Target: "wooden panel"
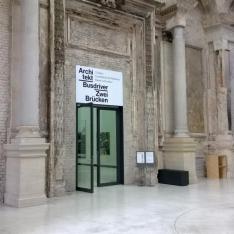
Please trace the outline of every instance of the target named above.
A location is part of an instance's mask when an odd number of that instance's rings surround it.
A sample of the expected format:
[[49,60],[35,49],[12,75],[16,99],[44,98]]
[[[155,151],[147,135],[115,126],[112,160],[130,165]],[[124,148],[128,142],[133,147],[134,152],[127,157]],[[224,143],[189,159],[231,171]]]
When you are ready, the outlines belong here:
[[226,178],[227,176],[227,159],[225,155],[220,156],[218,157],[219,165],[219,177],[222,178]]
[[225,155],[208,155],[206,159],[207,175],[208,178],[213,179],[226,178],[227,176],[227,159]]
[[206,159],[207,173],[207,177],[211,179],[218,179],[219,177],[218,159],[218,156],[216,155],[209,155],[209,157],[208,155]]

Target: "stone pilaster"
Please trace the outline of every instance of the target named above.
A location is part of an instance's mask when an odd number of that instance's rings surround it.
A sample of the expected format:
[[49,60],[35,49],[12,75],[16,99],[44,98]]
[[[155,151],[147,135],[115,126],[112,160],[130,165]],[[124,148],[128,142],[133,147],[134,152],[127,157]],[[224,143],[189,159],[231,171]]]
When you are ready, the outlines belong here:
[[[230,131],[228,124],[228,112],[227,97],[228,99],[227,90],[227,81],[230,74],[227,68],[229,63],[228,48],[228,41],[222,38],[222,35],[216,35],[215,33],[215,38],[212,43],[213,43],[213,61],[209,61],[214,65],[214,77],[210,77],[215,84],[212,91],[213,95],[207,97],[210,103],[216,103],[216,108],[212,111],[209,112],[209,115],[216,116],[213,125],[217,124],[215,125],[215,132],[213,128],[209,128],[209,133],[211,137],[208,138],[208,155],[226,155],[228,163],[227,178],[234,178],[234,165],[233,138]],[[208,126],[212,126],[211,122]],[[212,118],[209,119],[212,121]]]
[[189,180],[191,184],[197,181],[195,162],[195,153],[196,145],[193,139],[189,135],[188,131],[187,114],[187,105],[186,82],[186,74],[185,51],[185,46],[184,29],[186,25],[185,18],[177,16],[170,20],[167,25],[167,29],[173,31],[173,80],[174,96],[172,101],[174,105],[174,136],[165,140],[163,151],[164,151],[164,164],[166,169],[184,170],[189,171]]
[[53,181],[51,181],[51,186],[49,189],[50,196],[61,196],[65,194],[64,164],[64,156],[65,152],[64,145],[64,98],[65,100],[64,91],[64,74],[65,52],[65,27],[64,23],[65,15],[65,0],[54,0],[54,38],[54,72],[54,77],[52,77],[52,90],[54,94],[53,98],[51,101],[51,108],[52,113],[51,118],[51,139],[53,143],[53,149],[50,154],[51,160],[53,157],[53,163],[51,166],[51,172]]
[[214,54],[215,52],[214,61],[215,75],[217,103],[217,131],[218,135],[227,135],[229,130],[228,127],[228,121],[227,102],[227,92],[226,75],[227,77],[225,66],[226,68],[226,63],[228,63],[229,62],[225,59],[228,48],[228,42],[225,40],[217,40],[213,42],[214,46]]
[[18,20],[20,21],[18,33],[19,34],[13,35],[20,40],[18,51],[19,49],[21,56],[21,60],[18,72],[18,79],[20,80],[19,95],[17,102],[18,106],[14,116],[17,133],[16,137],[12,139],[10,144],[5,145],[6,157],[6,188],[4,202],[8,205],[18,207],[31,206],[45,203],[46,199],[45,190],[45,170],[46,150],[50,147],[41,136],[40,138],[39,123],[39,31],[39,0],[20,0],[20,6],[21,13]]

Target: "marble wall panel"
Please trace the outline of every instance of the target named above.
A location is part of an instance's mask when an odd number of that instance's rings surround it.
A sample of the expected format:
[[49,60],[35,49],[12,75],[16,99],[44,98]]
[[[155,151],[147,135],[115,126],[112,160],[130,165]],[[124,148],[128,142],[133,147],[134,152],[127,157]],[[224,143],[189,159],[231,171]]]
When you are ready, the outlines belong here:
[[39,112],[40,116],[39,118],[39,122],[41,133],[44,137],[48,137],[48,120],[49,90],[50,86],[49,69],[49,18],[48,9],[46,8],[41,7],[40,10],[40,60],[40,64],[39,83],[40,87],[39,92],[40,90],[39,97]]
[[117,53],[123,55],[130,55],[130,43],[129,36],[128,32],[118,29],[114,27],[109,27],[93,21],[87,21],[78,17],[69,16],[68,21],[68,43],[71,45],[80,47],[85,49],[89,48],[90,49],[104,51]]
[[188,119],[188,123],[189,131],[192,133],[204,133],[205,129],[204,128],[204,86],[202,66],[202,50],[198,48],[187,46],[186,49],[186,59],[187,81],[187,97]]

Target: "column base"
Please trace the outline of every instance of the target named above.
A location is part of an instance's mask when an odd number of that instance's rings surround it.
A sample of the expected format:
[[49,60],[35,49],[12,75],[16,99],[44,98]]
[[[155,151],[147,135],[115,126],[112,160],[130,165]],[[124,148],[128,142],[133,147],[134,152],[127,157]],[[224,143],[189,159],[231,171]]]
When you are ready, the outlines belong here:
[[38,137],[33,129],[31,138],[29,134],[29,128],[27,128],[27,136],[22,134],[22,128],[19,133],[14,140],[13,138],[11,143],[4,146],[6,154],[6,190],[4,199],[4,203],[9,206],[20,207],[32,206],[44,204],[46,202],[45,187],[45,178],[46,180],[45,169],[46,151],[49,147],[49,143],[45,143],[45,139]]
[[47,197],[45,195],[40,197],[40,195],[35,195],[35,197],[20,197],[17,195],[16,195],[5,193],[4,198],[4,203],[9,206],[20,208],[27,207],[36,206],[46,204],[47,200]]
[[197,182],[196,165],[195,156],[196,148],[196,144],[194,140],[190,137],[171,137],[173,138],[169,138],[165,141],[163,150],[164,154],[164,165],[165,169],[182,170],[189,171],[189,183],[192,184]]

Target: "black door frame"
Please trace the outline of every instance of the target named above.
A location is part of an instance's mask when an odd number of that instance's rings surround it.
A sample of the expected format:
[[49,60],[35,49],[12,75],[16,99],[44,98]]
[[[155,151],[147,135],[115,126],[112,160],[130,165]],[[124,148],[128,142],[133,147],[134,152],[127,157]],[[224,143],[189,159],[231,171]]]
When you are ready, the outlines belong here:
[[[119,125],[119,115],[120,113],[118,109],[109,108],[105,108],[99,107],[101,108],[97,108],[97,186],[99,187],[115,185],[120,184],[119,179],[120,170],[119,169],[120,166],[119,161],[120,156],[121,158],[119,147],[120,149],[120,140],[118,132],[119,132],[121,128]],[[105,165],[101,165],[100,145],[98,144],[100,143],[98,139],[100,139],[100,112],[102,111],[113,111],[115,112],[116,120],[116,157],[116,166]],[[116,181],[114,182],[102,183],[101,180],[101,168],[114,168],[117,170],[116,177]]]
[[[100,118],[100,111],[103,110],[107,110],[116,111],[116,124],[117,156],[117,176],[116,180],[118,180],[114,183],[100,183],[100,158],[99,141],[97,140],[97,185],[99,187],[114,185],[120,184],[124,184],[124,153],[123,144],[124,140],[123,135],[123,107],[115,106],[110,106],[98,105],[91,103],[77,103],[76,106],[76,117],[77,115],[76,124],[76,128],[78,131],[78,108],[83,107],[90,107],[91,109],[91,144],[92,149],[91,150],[91,184],[92,188],[91,191],[86,190],[88,189],[83,189],[76,186],[76,189],[81,191],[93,193],[94,189],[94,178],[93,149],[93,108],[97,108],[97,138],[98,140],[99,138],[100,130]],[[78,151],[77,130],[76,132],[76,184],[77,186],[78,170],[77,168],[78,164]]]
[[[94,174],[93,155],[93,105],[92,103],[88,103],[86,104],[76,104],[76,190],[92,193],[94,192],[94,183],[93,178]],[[77,141],[78,135],[78,109],[84,107],[90,107],[90,122],[91,126],[90,131],[90,139],[91,145],[90,154],[90,164],[79,163],[78,160],[78,139]],[[90,189],[79,187],[78,180],[78,165],[85,166],[90,166],[90,187],[91,187]]]

